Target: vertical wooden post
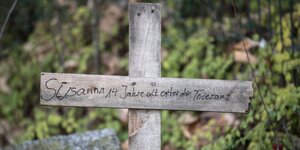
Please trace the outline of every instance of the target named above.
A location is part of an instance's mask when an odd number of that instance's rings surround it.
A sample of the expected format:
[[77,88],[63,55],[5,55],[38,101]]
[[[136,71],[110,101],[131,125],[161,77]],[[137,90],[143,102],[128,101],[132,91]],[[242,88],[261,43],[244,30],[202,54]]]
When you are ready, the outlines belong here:
[[[161,73],[161,8],[160,4],[154,3],[136,3],[132,4],[129,4],[129,77],[160,77]],[[137,110],[129,109],[129,150],[159,150],[161,147],[161,116],[159,110]]]

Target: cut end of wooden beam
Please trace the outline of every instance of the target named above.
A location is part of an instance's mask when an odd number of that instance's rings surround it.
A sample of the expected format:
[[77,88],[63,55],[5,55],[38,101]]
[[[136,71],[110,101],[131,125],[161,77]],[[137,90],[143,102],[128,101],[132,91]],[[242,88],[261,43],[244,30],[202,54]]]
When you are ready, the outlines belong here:
[[247,81],[248,83],[248,85],[246,89],[244,94],[247,100],[246,100],[248,103],[248,105],[245,111],[245,113],[248,113],[250,111],[251,105],[251,98],[252,98],[254,94],[253,87],[253,82],[249,81]]

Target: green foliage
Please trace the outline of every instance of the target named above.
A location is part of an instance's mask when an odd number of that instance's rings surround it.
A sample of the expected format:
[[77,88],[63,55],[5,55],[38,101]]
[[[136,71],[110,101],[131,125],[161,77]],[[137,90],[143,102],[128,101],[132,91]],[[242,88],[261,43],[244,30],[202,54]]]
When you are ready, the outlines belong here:
[[[47,19],[37,22],[34,32],[29,36],[27,43],[21,45],[6,47],[13,50],[4,55],[10,56],[1,63],[6,65],[0,65],[0,74],[8,78],[6,82],[9,87],[9,92],[1,92],[0,97],[0,119],[4,118],[11,123],[13,128],[18,128],[22,129],[22,136],[16,137],[15,142],[22,142],[28,140],[46,138],[53,135],[74,133],[89,130],[105,128],[111,128],[115,129],[122,140],[127,139],[127,127],[121,124],[119,120],[117,111],[112,109],[96,109],[74,108],[58,108],[39,106],[39,81],[41,72],[61,72],[64,67],[59,61],[61,52],[65,52],[65,61],[73,60],[77,65],[75,72],[82,73],[89,71],[89,63],[93,53],[93,49],[91,45],[91,38],[87,38],[86,28],[89,24],[90,12],[86,6],[80,6],[73,15],[65,12],[70,19],[66,20],[60,20],[64,23],[61,26],[63,33],[57,33],[53,29],[57,29],[57,24],[50,24]],[[104,47],[102,43],[101,47]],[[67,72],[70,70],[64,70]]]
[[[196,32],[186,39],[182,37],[184,33],[181,32],[184,32],[173,27],[168,27],[167,31],[163,38],[164,42],[163,41],[164,47],[172,51],[167,53],[167,57],[163,63],[163,75],[170,77],[190,77],[206,78],[208,77],[220,79],[225,78],[225,72],[230,66],[233,62],[230,56],[223,55],[223,51],[219,48],[215,47],[212,43],[214,42],[214,38],[208,34],[208,31],[204,29],[197,30]],[[189,21],[184,25],[189,26],[203,26],[203,23],[199,20],[195,21]]]
[[[7,77],[6,83],[9,87],[9,92],[0,92],[0,121],[4,118],[15,129],[21,129],[21,135],[14,137],[17,142],[34,139],[39,139],[59,134],[65,134],[109,127],[115,129],[123,142],[127,139],[127,125],[120,121],[118,111],[111,109],[81,108],[48,107],[39,105],[39,86],[40,72],[58,72],[87,73],[93,72],[91,61],[93,57],[93,48],[90,22],[92,15],[84,1],[76,1],[76,9],[71,10],[64,6],[58,8],[52,1],[44,0],[36,3],[32,8],[28,6],[32,0],[26,0],[19,4],[19,8],[16,14],[27,13],[34,10],[34,15],[19,19],[24,15],[17,15],[13,18],[17,23],[10,28],[17,28],[16,32],[9,29],[5,35],[0,46],[3,50],[1,54],[0,77]],[[202,149],[271,149],[276,142],[282,143],[286,149],[292,149],[294,145],[291,138],[300,138],[300,88],[294,85],[293,71],[300,66],[300,52],[292,53],[290,49],[291,43],[290,36],[294,35],[296,44],[300,41],[300,9],[300,4],[296,3],[294,7],[294,25],[296,29],[293,34],[290,30],[289,14],[285,11],[283,18],[283,42],[280,41],[278,12],[276,3],[271,5],[273,19],[271,23],[275,35],[268,37],[269,31],[258,31],[268,25],[268,13],[262,13],[262,22],[260,26],[255,20],[257,14],[253,13],[254,19],[250,22],[244,12],[240,12],[242,19],[242,34],[254,40],[266,39],[267,46],[253,49],[249,51],[258,59],[259,64],[252,64],[254,69],[259,88],[254,85],[255,91],[248,114],[239,115],[239,125],[235,128],[228,126],[223,132],[219,127],[215,132],[198,130],[188,139],[181,129],[185,126],[177,121],[183,111],[162,111],[162,139],[163,145],[170,145],[178,149],[199,149],[200,140],[210,143]],[[164,77],[175,77],[248,80],[252,80],[249,66],[235,61],[232,51],[227,49],[229,45],[241,39],[237,29],[229,1],[224,2],[204,0],[202,4],[195,0],[188,3],[184,1],[174,0],[165,0],[166,12],[162,30],[162,48],[163,52],[162,73]],[[128,62],[127,56],[128,42],[128,18],[124,15],[119,24],[114,25],[111,33],[101,32],[99,42],[100,54],[113,53],[120,59],[118,67],[122,68],[121,74],[126,74]],[[64,52],[65,61],[73,61],[76,65],[75,69],[64,68],[59,60],[62,52]],[[250,1],[250,9],[254,10],[258,8],[256,1]],[[243,1],[236,2],[238,9],[245,7]],[[206,125],[210,127],[218,125],[211,119]],[[261,91],[267,111],[266,111],[257,90]],[[279,85],[282,74],[286,85]],[[101,72],[105,72],[105,64],[101,64]],[[262,2],[262,8],[267,8],[267,2]],[[288,8],[287,2],[283,4],[283,8]],[[15,38],[21,33],[26,33],[21,37]],[[27,23],[35,20],[34,25]],[[60,18],[60,25],[56,22]],[[197,115],[202,113],[193,113]],[[147,2],[155,2],[151,0]]]

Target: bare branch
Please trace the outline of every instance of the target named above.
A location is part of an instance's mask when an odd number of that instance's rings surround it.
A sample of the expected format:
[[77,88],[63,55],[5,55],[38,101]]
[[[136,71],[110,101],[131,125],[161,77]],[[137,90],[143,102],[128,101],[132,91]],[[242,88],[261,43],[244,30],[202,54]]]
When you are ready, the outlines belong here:
[[5,19],[4,23],[1,28],[0,35],[0,42],[1,40],[2,37],[7,24],[12,12],[13,12],[14,9],[18,1],[19,0],[15,0],[10,9]]

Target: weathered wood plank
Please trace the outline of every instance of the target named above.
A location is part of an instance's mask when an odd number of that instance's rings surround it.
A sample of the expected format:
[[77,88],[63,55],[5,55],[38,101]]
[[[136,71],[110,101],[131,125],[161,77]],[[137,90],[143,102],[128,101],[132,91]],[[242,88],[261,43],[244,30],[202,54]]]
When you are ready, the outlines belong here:
[[72,74],[48,73],[41,73],[41,93],[40,104],[45,105],[70,106],[89,107],[101,107],[124,108],[151,109],[187,110],[202,111],[235,112],[239,112],[243,113],[247,111],[249,103],[249,97],[253,96],[252,81],[236,81],[218,80],[196,79],[174,78],[155,78],[116,76],[94,75]]
[[[138,3],[134,4],[130,4],[129,7],[129,77],[160,77],[161,73],[161,8],[160,4],[150,3]],[[160,111],[156,110],[139,110],[129,109],[128,121],[129,145],[129,150],[161,150],[161,118]],[[147,103],[145,101],[149,101],[149,99],[138,99],[143,103]]]

